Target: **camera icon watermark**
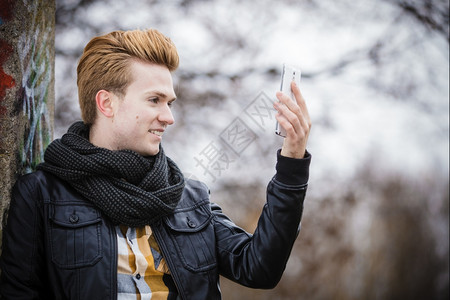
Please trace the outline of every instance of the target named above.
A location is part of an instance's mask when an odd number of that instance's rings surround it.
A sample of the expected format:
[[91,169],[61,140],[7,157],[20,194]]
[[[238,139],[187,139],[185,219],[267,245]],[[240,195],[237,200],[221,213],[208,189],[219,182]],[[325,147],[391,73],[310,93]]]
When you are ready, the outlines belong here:
[[231,121],[218,136],[218,140],[213,140],[206,145],[194,158],[196,162],[195,167],[203,169],[203,175],[207,176],[214,182],[226,171],[231,167],[244,152],[258,137],[257,131],[275,130],[275,117],[276,111],[273,107],[274,100],[269,97],[262,91],[245,108],[238,116]]
[[245,114],[263,130],[269,129],[275,129],[275,115],[277,112],[273,107],[274,100],[270,99],[263,91],[244,109]]
[[219,136],[229,148],[235,152],[238,156],[258,137],[243,120],[238,117],[232,121]]

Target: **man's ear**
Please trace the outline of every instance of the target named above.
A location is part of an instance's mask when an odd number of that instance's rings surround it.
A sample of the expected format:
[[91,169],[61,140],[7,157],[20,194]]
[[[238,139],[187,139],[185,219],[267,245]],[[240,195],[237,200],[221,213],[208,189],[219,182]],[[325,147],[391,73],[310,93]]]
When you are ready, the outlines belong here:
[[99,90],[96,95],[95,99],[97,108],[104,116],[109,118],[114,116],[113,105],[112,93],[109,92],[105,90]]

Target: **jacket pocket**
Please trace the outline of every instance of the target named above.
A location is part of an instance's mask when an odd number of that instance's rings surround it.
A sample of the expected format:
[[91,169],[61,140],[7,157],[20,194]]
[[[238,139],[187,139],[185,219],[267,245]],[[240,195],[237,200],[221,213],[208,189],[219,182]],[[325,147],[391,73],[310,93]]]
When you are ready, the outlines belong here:
[[170,236],[176,249],[178,255],[186,269],[195,272],[200,272],[210,270],[216,267],[215,242],[215,238],[214,229],[211,223],[212,215],[205,207],[200,207],[193,210],[183,211],[179,211],[164,219],[170,230]]
[[49,240],[52,260],[58,267],[70,269],[94,265],[97,261],[101,259],[102,245],[100,240],[101,232],[101,215],[93,206],[73,205],[50,205],[49,210],[50,223]]

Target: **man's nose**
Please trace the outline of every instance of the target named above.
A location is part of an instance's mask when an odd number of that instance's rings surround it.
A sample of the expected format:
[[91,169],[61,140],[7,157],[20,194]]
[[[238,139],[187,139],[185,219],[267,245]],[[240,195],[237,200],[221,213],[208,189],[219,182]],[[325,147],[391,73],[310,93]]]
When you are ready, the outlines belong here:
[[165,105],[161,110],[159,116],[159,121],[164,123],[168,125],[172,125],[174,122],[175,121],[170,107],[169,105]]

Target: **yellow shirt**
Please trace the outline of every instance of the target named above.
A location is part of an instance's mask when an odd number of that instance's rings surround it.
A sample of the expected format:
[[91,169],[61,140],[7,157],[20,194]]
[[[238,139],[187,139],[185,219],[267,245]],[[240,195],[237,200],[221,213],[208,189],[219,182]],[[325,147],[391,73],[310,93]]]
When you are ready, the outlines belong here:
[[150,226],[136,228],[132,228],[124,226],[116,226],[118,246],[118,299],[153,299],[157,300],[162,299],[177,299],[177,292],[165,260],[162,256],[158,245],[153,234]]

